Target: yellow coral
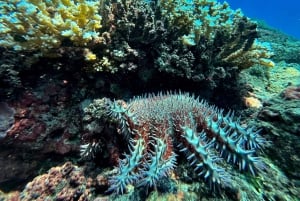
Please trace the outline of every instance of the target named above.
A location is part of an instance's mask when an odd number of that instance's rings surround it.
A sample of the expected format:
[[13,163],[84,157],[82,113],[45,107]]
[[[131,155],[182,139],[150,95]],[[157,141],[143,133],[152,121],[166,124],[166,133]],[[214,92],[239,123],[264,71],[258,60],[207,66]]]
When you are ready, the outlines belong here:
[[107,72],[114,73],[118,71],[118,69],[114,64],[108,57],[104,56],[100,59],[96,59],[96,60],[92,66],[89,70],[96,72]]
[[[246,51],[244,50],[246,43],[247,45],[247,39],[242,46],[237,50],[228,55],[221,60],[224,62],[229,63],[235,66],[237,66],[241,69],[245,69],[250,67],[256,64],[259,64],[263,66],[270,67],[274,67],[275,63],[271,60],[269,59],[273,54],[269,43],[264,43],[260,42],[257,40],[255,40],[251,47]],[[233,45],[238,45],[235,43],[233,43]],[[222,55],[222,51],[220,54]],[[231,44],[226,44],[229,45]]]
[[86,61],[95,61],[97,58],[96,54],[95,54],[91,51],[89,49],[85,49],[84,52],[84,56]]
[[277,94],[281,92],[289,85],[299,85],[300,83],[300,71],[291,64],[287,64],[283,62],[279,62],[281,63],[277,63],[275,68],[270,69],[269,78],[269,82],[268,91],[272,93],[276,93]]
[[252,108],[258,108],[262,107],[262,104],[260,100],[254,97],[244,97],[244,102],[247,107]]
[[2,14],[0,17],[0,45],[3,46],[13,48],[16,50],[40,50],[44,52],[50,49],[59,47],[64,39],[69,39],[75,46],[85,46],[90,42],[98,39],[99,35],[98,29],[101,28],[101,17],[99,14],[100,1],[94,0],[55,0],[51,1],[31,0],[16,0],[12,1],[0,0],[0,13]]
[[269,67],[274,67],[275,65],[275,64],[272,60],[264,58],[260,58],[262,59],[259,59],[259,63],[264,66]]

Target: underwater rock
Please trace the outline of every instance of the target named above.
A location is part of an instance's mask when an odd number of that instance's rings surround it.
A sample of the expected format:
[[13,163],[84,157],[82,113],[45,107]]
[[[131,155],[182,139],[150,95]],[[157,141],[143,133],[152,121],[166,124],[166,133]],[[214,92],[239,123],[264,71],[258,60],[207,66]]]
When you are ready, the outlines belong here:
[[[75,149],[75,145],[67,141],[69,140],[78,128],[73,124],[81,117],[73,118],[77,116],[71,114],[77,113],[75,107],[73,108],[68,106],[70,97],[67,88],[64,84],[52,82],[40,84],[40,88],[27,89],[27,91],[23,92],[17,100],[11,101],[13,106],[16,110],[15,115],[15,121],[8,133],[6,138],[4,144],[12,143],[16,146],[25,147],[35,150],[38,150],[44,153],[54,152],[60,154],[65,154]],[[72,121],[68,121],[68,119],[72,119]]]
[[[70,93],[70,86],[61,79],[57,79],[52,76],[51,79],[40,77],[36,84],[31,80],[30,84],[26,83],[26,88],[13,95],[7,102],[11,106],[7,108],[7,104],[1,103],[1,110],[5,110],[3,118],[2,125],[7,125],[0,128],[7,132],[4,137],[1,132],[2,138],[0,144],[0,167],[1,171],[0,184],[2,190],[21,188],[28,180],[37,175],[40,169],[46,168],[63,160],[61,156],[69,155],[76,152],[79,148],[79,135],[77,135],[80,129],[80,110],[78,104],[71,104]],[[7,124],[9,120],[11,125]]]
[[0,140],[5,137],[11,128],[14,122],[14,118],[15,110],[13,108],[9,107],[7,103],[1,102],[0,103]]
[[272,143],[268,150],[270,158],[279,166],[284,170],[290,178],[298,179],[299,181],[300,177],[299,172],[294,170],[300,169],[300,144],[295,142],[298,142],[300,138],[300,107],[299,100],[294,99],[286,100],[278,96],[270,100],[261,110],[258,114],[258,119],[257,124],[265,130],[265,132],[269,133],[268,135]]

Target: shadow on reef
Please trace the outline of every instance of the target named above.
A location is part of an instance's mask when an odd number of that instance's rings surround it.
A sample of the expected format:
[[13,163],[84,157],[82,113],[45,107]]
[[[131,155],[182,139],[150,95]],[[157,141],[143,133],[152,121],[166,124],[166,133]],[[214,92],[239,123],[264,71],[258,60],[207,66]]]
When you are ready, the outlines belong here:
[[241,99],[242,95],[247,92],[247,87],[245,83],[239,79],[239,71],[233,68],[231,75],[222,79],[212,80],[208,78],[202,81],[196,81],[182,77],[175,76],[165,72],[161,72],[154,68],[149,67],[137,69],[136,71],[110,73],[100,72],[89,72],[82,68],[84,65],[80,59],[76,60],[70,60],[64,57],[59,59],[42,59],[36,63],[30,68],[19,72],[19,79],[24,87],[35,87],[44,75],[50,81],[53,79],[59,79],[67,81],[71,92],[81,90],[81,94],[77,94],[73,95],[72,100],[80,101],[86,98],[98,98],[104,96],[119,99],[127,99],[137,95],[152,93],[171,91],[176,91],[189,92],[201,97],[221,107],[229,107],[232,109],[242,109]]
[[[83,100],[90,100],[101,97],[122,98],[130,98],[135,95],[168,91],[188,91],[207,100],[220,106],[235,108],[241,104],[240,96],[242,85],[239,85],[237,80],[225,79],[220,83],[218,87],[211,86],[209,81],[205,82],[195,82],[191,80],[180,77],[176,77],[164,72],[160,72],[156,69],[151,70],[151,72],[142,70],[134,72],[118,72],[114,74],[108,73],[90,73],[81,68],[82,64],[80,59],[77,60],[63,57],[58,59],[41,59],[33,64],[22,56],[7,52],[3,52],[3,62],[9,60],[9,74],[2,73],[1,85],[6,87],[1,87],[1,101],[6,103],[15,110],[15,124],[7,133],[1,144],[6,147],[0,153],[5,154],[9,152],[17,158],[26,156],[27,163],[23,164],[22,160],[11,160],[11,166],[23,167],[15,170],[15,174],[19,175],[17,180],[14,175],[6,174],[6,178],[0,181],[3,190],[7,189],[21,189],[24,184],[30,179],[49,167],[62,162],[62,158],[70,154],[78,158],[78,154],[80,137],[76,134],[82,132],[82,127],[81,123],[83,104]],[[22,155],[19,156],[15,151],[15,147],[20,147]],[[49,162],[45,164],[39,162],[45,160]],[[26,67],[26,63],[30,63],[30,67]],[[42,153],[34,156],[36,152]]]
[[40,154],[36,154],[35,150],[30,150],[22,148],[19,148],[15,146],[5,145],[1,142],[0,155],[0,167],[1,171],[0,178],[0,189],[5,192],[9,192],[13,190],[23,190],[25,185],[26,184],[38,175],[46,171],[55,165],[62,164],[68,158],[70,159],[77,156],[73,154],[68,154],[63,157],[59,154],[52,153]]

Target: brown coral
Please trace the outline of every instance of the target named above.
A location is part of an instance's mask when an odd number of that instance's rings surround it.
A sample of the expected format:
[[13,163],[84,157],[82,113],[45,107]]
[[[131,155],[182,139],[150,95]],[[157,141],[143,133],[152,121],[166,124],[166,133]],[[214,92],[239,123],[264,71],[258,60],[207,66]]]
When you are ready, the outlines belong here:
[[282,95],[283,98],[289,100],[296,99],[300,99],[300,86],[290,86],[288,87],[283,91],[281,95]]
[[[27,184],[25,189],[21,192],[20,196],[21,200],[27,201],[40,200],[40,201],[45,200],[74,200],[76,197],[76,200],[89,200],[92,195],[91,194],[92,190],[91,189],[92,185],[86,185],[91,184],[90,179],[85,177],[83,173],[83,169],[78,167],[74,165],[70,162],[66,162],[63,166],[54,167],[49,170],[48,173],[38,176],[34,180]],[[79,178],[75,183],[74,179]]]

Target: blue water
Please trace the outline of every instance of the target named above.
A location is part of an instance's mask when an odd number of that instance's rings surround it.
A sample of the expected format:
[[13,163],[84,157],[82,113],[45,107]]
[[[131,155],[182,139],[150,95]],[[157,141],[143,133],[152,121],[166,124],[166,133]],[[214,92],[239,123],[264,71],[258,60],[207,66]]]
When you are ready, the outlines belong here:
[[256,18],[265,21],[269,25],[287,34],[295,37],[300,40],[300,0],[241,0],[225,0],[231,5],[229,6],[233,9],[241,8],[244,14],[248,17],[252,18]]

